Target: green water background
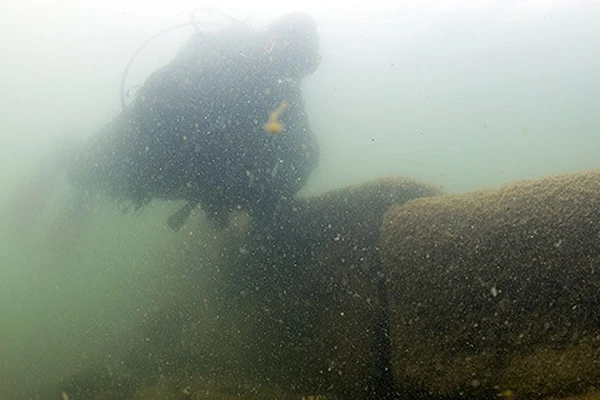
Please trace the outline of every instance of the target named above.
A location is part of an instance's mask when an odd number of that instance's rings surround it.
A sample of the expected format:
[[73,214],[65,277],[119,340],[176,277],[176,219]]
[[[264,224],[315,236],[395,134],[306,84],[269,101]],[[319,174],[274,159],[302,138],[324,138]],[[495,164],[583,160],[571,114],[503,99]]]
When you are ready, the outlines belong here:
[[[322,42],[323,62],[319,70],[303,83],[311,122],[322,146],[322,161],[303,193],[309,196],[335,187],[391,175],[404,175],[442,186],[451,193],[498,185],[515,180],[600,167],[600,7],[590,1],[528,1],[498,2],[464,1],[441,6],[433,2],[339,6],[327,10],[308,2],[304,7],[318,18]],[[122,214],[123,204],[104,199],[91,208],[89,226],[70,253],[60,253],[46,235],[67,196],[66,182],[59,180],[38,223],[24,235],[17,235],[9,224],[0,222],[0,399],[16,398],[34,388],[55,381],[93,362],[111,360],[131,345],[129,333],[161,300],[154,289],[170,270],[160,259],[190,232],[171,233],[163,220],[178,207],[175,203],[155,202],[140,214]],[[182,2],[166,5],[156,1],[143,8],[133,3],[118,7],[72,4],[57,6],[11,2],[2,6],[0,40],[4,48],[0,125],[0,204],[6,203],[55,142],[64,136],[82,138],[90,135],[119,111],[119,84],[126,62],[144,40],[168,26],[186,20],[191,3]],[[140,83],[149,72],[168,61],[190,31],[158,39],[135,63],[128,84]],[[303,6],[259,7],[254,16],[266,20],[284,11]],[[237,16],[253,15],[247,8]]]

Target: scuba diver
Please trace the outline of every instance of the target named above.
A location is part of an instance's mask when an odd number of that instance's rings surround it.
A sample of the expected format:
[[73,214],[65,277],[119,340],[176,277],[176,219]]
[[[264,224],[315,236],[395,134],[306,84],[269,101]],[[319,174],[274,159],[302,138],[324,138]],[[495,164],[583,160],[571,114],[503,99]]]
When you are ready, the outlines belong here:
[[301,13],[293,13],[277,19],[260,32],[242,23],[233,23],[217,32],[204,32],[198,29],[169,64],[153,73],[147,80],[134,100],[112,121],[89,141],[73,160],[69,169],[69,179],[80,191],[80,203],[88,202],[91,194],[101,191],[132,201],[136,208],[142,207],[155,198],[185,200],[187,204],[169,218],[168,223],[175,231],[181,227],[192,210],[199,204],[217,226],[226,226],[230,210],[246,209],[256,222],[270,222],[274,216],[291,210],[294,196],[305,183],[318,162],[319,147],[310,128],[300,89],[300,79],[314,72],[320,63],[319,44],[315,21],[309,16]]

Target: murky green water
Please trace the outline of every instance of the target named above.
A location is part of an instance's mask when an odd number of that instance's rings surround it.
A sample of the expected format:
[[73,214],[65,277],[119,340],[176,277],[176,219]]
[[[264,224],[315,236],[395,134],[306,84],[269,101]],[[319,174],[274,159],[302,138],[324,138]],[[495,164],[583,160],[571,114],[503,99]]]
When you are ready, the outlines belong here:
[[[332,11],[315,3],[237,8],[225,5],[225,10],[239,17],[253,16],[262,22],[292,9],[305,9],[318,19],[324,60],[318,71],[304,81],[303,88],[311,123],[321,145],[322,161],[303,192],[310,195],[336,187],[391,175],[402,175],[444,186],[448,192],[459,192],[547,175],[599,168],[600,84],[600,7],[591,1],[520,1],[511,2],[477,1],[432,2],[332,6]],[[42,214],[25,203],[17,212],[10,211],[0,222],[0,398],[13,399],[52,383],[87,365],[116,356],[130,345],[129,336],[148,311],[160,307],[161,298],[155,289],[169,268],[161,263],[164,253],[189,232],[172,233],[164,221],[180,204],[155,201],[140,214],[121,212],[125,205],[104,199],[88,210],[86,228],[49,237],[53,221],[67,200],[66,184],[59,177]],[[165,27],[184,21],[193,5],[188,2],[113,5],[24,3],[12,1],[0,6],[0,42],[3,52],[0,130],[0,205],[8,203],[55,141],[66,135],[84,139],[119,112],[119,84],[126,62],[142,42]],[[131,86],[168,60],[186,36],[185,30],[158,41],[141,54],[132,71]],[[21,231],[29,216],[34,223]]]

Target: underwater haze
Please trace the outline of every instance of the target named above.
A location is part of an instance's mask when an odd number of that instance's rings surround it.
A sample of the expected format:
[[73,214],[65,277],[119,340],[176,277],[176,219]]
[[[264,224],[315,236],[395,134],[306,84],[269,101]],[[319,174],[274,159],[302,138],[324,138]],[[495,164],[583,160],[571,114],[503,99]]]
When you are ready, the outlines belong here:
[[[54,217],[60,213],[69,188],[64,173],[47,161],[49,152],[65,143],[78,142],[98,131],[121,110],[121,82],[127,63],[145,41],[163,30],[189,21],[191,12],[198,7],[210,7],[259,26],[290,11],[305,11],[317,19],[323,60],[316,72],[303,80],[302,88],[311,126],[321,147],[321,160],[301,194],[308,196],[352,184],[397,174],[442,187],[448,192],[463,192],[530,178],[600,168],[600,3],[590,0],[436,1],[305,2],[231,2],[173,1],[55,2],[8,0],[0,4],[0,40],[2,51],[0,134],[0,388],[0,399],[24,398],[41,386],[50,385],[93,362],[117,356],[128,344],[126,333],[162,304],[160,296],[153,297],[165,268],[152,263],[155,257],[169,251],[171,243],[189,232],[172,232],[164,221],[180,204],[156,200],[139,213],[123,213],[124,204],[107,199],[94,206],[86,232],[61,231],[58,238],[48,239]],[[125,90],[134,89],[153,71],[168,63],[193,30],[183,27],[158,36],[135,57],[125,80]],[[17,210],[6,211],[4,206],[42,170],[55,185],[25,194]],[[74,246],[70,244],[71,235],[82,235]]]

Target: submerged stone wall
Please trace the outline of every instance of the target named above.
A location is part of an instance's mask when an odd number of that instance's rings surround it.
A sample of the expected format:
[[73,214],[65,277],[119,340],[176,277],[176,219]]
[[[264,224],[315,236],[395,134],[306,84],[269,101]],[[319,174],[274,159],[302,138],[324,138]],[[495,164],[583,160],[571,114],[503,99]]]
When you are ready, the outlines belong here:
[[439,188],[402,178],[390,178],[333,191],[317,197],[299,200],[293,213],[273,221],[273,226],[256,228],[245,214],[232,216],[228,229],[217,233],[192,223],[185,227],[159,262],[156,279],[161,282],[151,295],[157,299],[146,312],[148,318],[132,341],[131,351],[123,355],[110,370],[92,375],[114,375],[113,386],[89,389],[87,372],[61,386],[73,400],[80,398],[119,398],[125,386],[138,399],[166,398],[223,399],[300,399],[303,395],[315,399],[361,399],[379,398],[391,389],[385,333],[385,311],[381,301],[382,276],[379,255],[379,229],[385,211],[395,204],[401,204],[415,198],[442,194]]
[[504,392],[522,398],[536,398],[580,393],[600,386],[600,174],[596,171],[516,183],[494,190],[416,200],[405,205],[393,207],[386,215],[382,228],[382,254],[390,305],[390,332],[392,339],[393,372],[399,385],[439,396],[481,396]]
[[516,183],[499,189],[443,196],[438,188],[401,178],[382,180],[339,190],[298,202],[294,213],[257,230],[246,215],[235,215],[226,231],[214,232],[189,224],[169,248],[156,272],[159,284],[139,334],[131,340],[131,350],[109,369],[91,370],[61,387],[72,400],[85,399],[303,399],[401,399],[503,398],[507,399],[598,398],[600,377],[600,170]]

